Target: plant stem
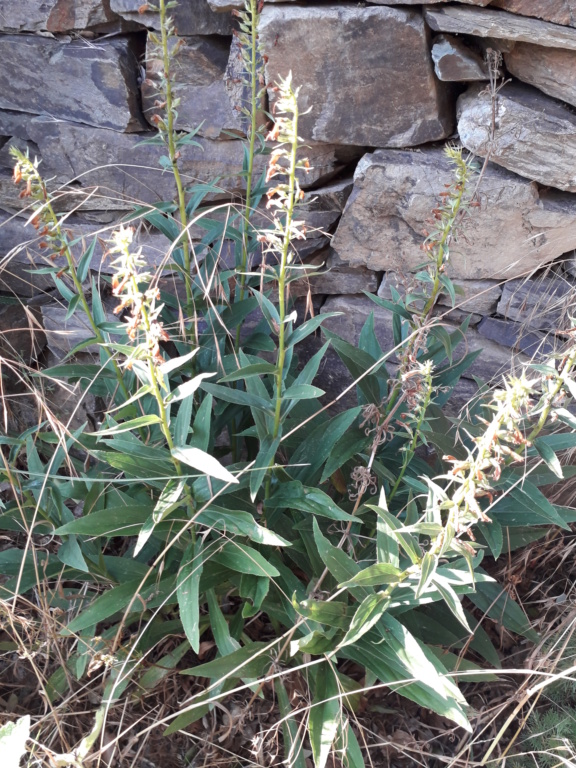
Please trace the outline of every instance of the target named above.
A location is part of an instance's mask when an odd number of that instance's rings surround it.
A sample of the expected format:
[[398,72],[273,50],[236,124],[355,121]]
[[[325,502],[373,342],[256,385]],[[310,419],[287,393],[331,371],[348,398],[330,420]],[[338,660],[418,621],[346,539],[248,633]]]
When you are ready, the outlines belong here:
[[[181,238],[181,245],[183,254],[184,272],[187,306],[187,311],[195,314],[194,299],[191,280],[191,261],[190,248],[188,240],[186,204],[184,187],[178,164],[179,154],[176,141],[174,120],[175,116],[174,97],[171,76],[171,58],[169,48],[169,38],[168,31],[169,23],[167,15],[166,0],[159,0],[160,26],[165,88],[166,134],[166,139],[169,157],[176,186],[180,221],[183,231]],[[198,343],[196,336],[196,323],[194,323],[194,342]]]
[[[250,50],[250,120],[246,183],[245,206],[242,237],[242,255],[240,267],[239,288],[236,300],[241,301],[245,298],[246,272],[248,264],[248,255],[250,228],[250,220],[252,212],[252,180],[258,113],[258,97],[259,87],[257,61],[258,15],[258,0],[249,0],[250,30],[251,43]],[[239,324],[236,331],[235,344],[235,351],[238,352],[240,344],[241,324]]]
[[81,304],[97,342],[102,346],[114,368],[118,384],[125,399],[129,399],[130,396],[123,377],[122,372],[111,352],[104,346],[106,341],[101,331],[95,321],[90,307],[86,298],[82,284],[77,274],[75,262],[67,238],[62,231],[58,218],[54,210],[44,181],[39,173],[35,170],[36,179],[42,189],[45,201],[43,205],[56,232],[57,232],[63,245],[63,254],[66,260],[69,274],[72,280]]
[[286,283],[288,259],[290,250],[292,222],[295,203],[296,181],[296,169],[298,142],[298,113],[296,109],[291,123],[292,128],[288,192],[288,207],[286,213],[281,258],[279,269],[278,284],[279,340],[275,379],[276,387],[276,399],[273,432],[273,439],[279,435],[281,420],[282,392],[286,351]]

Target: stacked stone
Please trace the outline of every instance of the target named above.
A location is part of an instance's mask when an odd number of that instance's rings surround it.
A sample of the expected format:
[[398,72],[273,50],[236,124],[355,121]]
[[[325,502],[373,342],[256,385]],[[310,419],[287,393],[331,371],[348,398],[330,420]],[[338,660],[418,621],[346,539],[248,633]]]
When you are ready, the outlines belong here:
[[[423,259],[421,247],[429,216],[452,173],[441,147],[446,140],[459,142],[481,159],[489,157],[478,191],[480,207],[470,212],[460,236],[452,243],[449,273],[459,288],[457,310],[444,298],[437,309],[448,325],[472,315],[467,347],[485,349],[470,373],[489,379],[510,365],[511,348],[529,354],[550,349],[566,326],[576,268],[571,254],[576,244],[576,0],[469,0],[448,4],[443,0],[376,0],[371,3],[265,2],[259,30],[270,108],[275,100],[274,81],[290,72],[300,89],[301,131],[313,171],[302,181],[308,193],[302,215],[312,233],[300,257],[331,270],[309,282],[321,312],[342,311],[326,325],[355,341],[365,318],[374,310],[381,344],[392,345],[391,313],[375,305],[363,292],[389,297],[391,285],[401,290]],[[99,232],[103,244],[93,263],[94,271],[110,268],[102,259],[108,229],[136,204],[155,204],[174,197],[173,179],[159,164],[163,149],[141,141],[154,135],[155,80],[160,64],[153,60],[148,32],[158,28],[158,17],[137,0],[0,0],[0,259],[0,292],[17,295],[40,310],[50,346],[60,355],[77,342],[80,329],[64,343],[62,308],[47,301],[53,289],[49,276],[29,273],[44,260],[30,228],[22,228],[28,216],[11,183],[9,147],[18,146],[41,158],[43,175],[63,188],[57,204],[76,234]],[[241,112],[240,61],[231,12],[238,0],[179,0],[174,23],[183,42],[175,75],[182,86],[177,128],[198,129],[197,144],[184,148],[181,165],[186,183],[219,180],[219,201],[241,196],[245,125]],[[151,264],[159,265],[170,243],[160,233],[149,229],[138,235]],[[258,158],[255,176],[261,175],[265,158]]]

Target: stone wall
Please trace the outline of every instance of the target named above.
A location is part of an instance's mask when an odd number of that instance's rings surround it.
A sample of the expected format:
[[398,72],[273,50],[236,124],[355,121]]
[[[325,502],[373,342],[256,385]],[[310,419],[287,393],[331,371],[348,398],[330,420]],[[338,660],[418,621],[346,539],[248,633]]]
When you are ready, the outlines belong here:
[[[555,347],[568,322],[576,260],[576,0],[466,0],[460,3],[377,0],[373,3],[265,2],[259,27],[270,106],[274,103],[273,81],[291,71],[300,90],[301,130],[313,170],[303,181],[308,194],[303,214],[311,234],[301,257],[331,269],[327,274],[312,279],[310,286],[320,312],[341,311],[326,326],[354,340],[366,316],[375,310],[381,344],[391,346],[391,314],[375,306],[362,292],[389,297],[391,286],[406,291],[411,273],[422,260],[421,244],[430,214],[451,174],[441,144],[458,140],[481,160],[489,155],[478,192],[479,207],[470,212],[463,232],[451,248],[450,272],[460,290],[457,310],[447,300],[437,308],[449,324],[471,314],[468,348],[485,350],[469,374],[489,378],[510,366],[512,348],[528,355]],[[158,28],[157,16],[135,0],[0,0],[0,288],[5,300],[16,294],[24,306],[18,322],[16,311],[0,310],[0,327],[11,333],[9,344],[26,357],[36,355],[45,342],[59,356],[76,343],[83,329],[67,327],[49,276],[29,273],[44,260],[31,228],[22,229],[27,217],[11,183],[10,146],[17,145],[42,159],[43,175],[65,190],[58,203],[76,233],[104,232],[137,203],[155,203],[173,197],[173,181],[158,163],[162,148],[139,143],[153,132],[154,80],[160,64],[151,60],[144,66],[149,31]],[[181,163],[187,182],[219,180],[221,201],[240,195],[244,124],[239,110],[238,53],[231,10],[236,0],[180,0],[174,19],[184,45],[178,58],[177,80],[184,85],[177,127],[186,130],[199,126],[198,144],[183,151]],[[142,231],[139,238],[152,264],[159,264],[169,243],[160,232]],[[36,325],[34,343],[25,345],[16,328],[20,321]],[[94,270],[107,269],[101,251],[95,255]]]

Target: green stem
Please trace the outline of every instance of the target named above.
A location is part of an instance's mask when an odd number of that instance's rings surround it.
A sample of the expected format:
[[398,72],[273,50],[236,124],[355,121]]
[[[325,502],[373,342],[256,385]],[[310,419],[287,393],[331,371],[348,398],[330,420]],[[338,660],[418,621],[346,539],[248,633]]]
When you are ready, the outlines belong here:
[[288,206],[286,214],[278,282],[279,337],[277,363],[275,376],[276,388],[276,399],[273,432],[273,438],[277,437],[279,433],[281,420],[282,392],[286,351],[286,325],[285,321],[286,313],[286,274],[291,241],[291,234],[293,214],[295,205],[296,177],[296,171],[298,140],[298,113],[296,109],[292,120],[293,134],[291,138],[291,146],[288,191]]
[[[72,280],[81,304],[97,342],[101,345],[105,345],[106,341],[101,331],[95,321],[90,307],[86,298],[82,284],[77,275],[76,266],[67,238],[62,231],[58,218],[52,206],[47,189],[42,178],[39,173],[35,171],[36,178],[42,189],[45,200],[44,206],[48,213],[54,229],[63,244],[63,249],[67,264],[68,269],[68,273]],[[130,396],[123,378],[122,372],[111,352],[104,346],[102,346],[114,368],[118,384],[126,401]]]
[[[153,393],[157,403],[161,425],[161,429],[169,449],[171,452],[175,447],[169,426],[168,418],[158,380],[156,365],[151,351],[148,349],[146,353],[146,360],[148,365],[149,375],[152,385]],[[141,309],[141,314],[144,332],[148,341],[151,334],[151,323],[146,305],[144,304]],[[133,294],[138,296],[139,288],[135,275],[131,275],[131,279]],[[172,460],[179,476],[182,474],[181,463],[172,456]]]
[[[183,254],[184,272],[187,306],[187,311],[191,310],[195,314],[194,299],[191,278],[191,261],[190,248],[188,240],[186,204],[184,187],[178,164],[179,155],[176,143],[174,120],[174,102],[171,75],[171,63],[169,47],[168,22],[166,4],[165,0],[160,0],[159,8],[160,18],[161,40],[164,74],[166,110],[166,139],[169,157],[176,186],[180,221],[183,231],[181,238],[181,245]],[[196,323],[194,323],[194,342],[198,343],[196,336]]]
[[388,503],[390,503],[395,496],[399,488],[405,473],[414,455],[420,439],[422,425],[425,419],[427,409],[430,403],[432,395],[432,381],[430,376],[426,381],[426,397],[424,401],[420,406],[419,418],[413,429],[413,435],[411,443],[409,447],[406,451],[403,458],[403,463],[399,474],[388,496]]
[[423,318],[427,318],[434,306],[437,298],[442,286],[440,279],[443,269],[447,242],[454,229],[456,219],[459,213],[466,187],[465,182],[460,182],[457,186],[457,195],[455,196],[451,214],[447,219],[444,225],[441,238],[437,244],[437,253],[436,264],[433,287],[429,298],[423,310],[422,314]]
[[[250,77],[251,97],[248,160],[246,183],[245,208],[243,224],[243,234],[242,257],[240,267],[240,289],[237,296],[237,301],[242,301],[245,296],[245,290],[247,275],[250,222],[252,211],[252,181],[258,114],[258,95],[259,87],[257,61],[258,15],[258,0],[250,0],[250,28],[251,42]],[[237,326],[235,341],[235,351],[238,352],[240,344],[241,325]]]
[[546,401],[541,414],[537,423],[529,434],[527,439],[530,442],[537,437],[544,427],[547,421],[554,401],[564,385],[573,368],[576,363],[576,347],[574,347],[571,353],[566,360],[561,373],[559,375],[553,388],[546,397]]

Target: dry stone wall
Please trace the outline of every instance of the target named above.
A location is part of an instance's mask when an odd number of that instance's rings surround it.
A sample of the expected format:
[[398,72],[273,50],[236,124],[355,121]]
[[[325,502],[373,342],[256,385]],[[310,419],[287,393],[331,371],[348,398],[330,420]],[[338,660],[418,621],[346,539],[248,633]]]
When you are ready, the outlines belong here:
[[[386,297],[409,288],[411,274],[422,261],[421,244],[430,214],[450,174],[442,144],[459,141],[480,159],[488,158],[478,191],[479,207],[469,213],[464,231],[451,247],[450,273],[459,289],[457,309],[443,296],[436,311],[450,324],[470,315],[469,349],[484,349],[470,374],[489,378],[508,368],[514,350],[528,355],[553,348],[563,336],[574,295],[576,221],[576,0],[506,0],[330,2],[270,2],[264,2],[259,31],[268,93],[261,112],[274,107],[274,80],[289,73],[300,87],[301,131],[313,171],[301,180],[307,192],[302,214],[311,233],[299,256],[330,271],[312,279],[309,287],[319,312],[342,312],[326,321],[328,327],[355,341],[369,312],[375,311],[380,342],[392,346],[391,314],[373,304],[364,292]],[[30,273],[44,262],[33,229],[23,227],[28,216],[11,183],[9,147],[18,146],[41,158],[44,175],[63,188],[58,203],[75,233],[105,232],[137,203],[155,204],[174,196],[172,179],[159,165],[162,148],[140,143],[154,134],[155,84],[163,65],[151,57],[149,33],[158,29],[158,17],[137,0],[0,0],[0,300],[0,328],[12,334],[10,348],[0,352],[30,359],[47,345],[56,356],[65,354],[85,331],[68,325],[47,275]],[[177,128],[198,129],[197,144],[183,148],[181,163],[186,184],[219,179],[214,202],[237,199],[243,188],[241,172],[246,123],[239,109],[243,96],[233,10],[239,0],[181,0],[173,15],[182,41],[175,78],[183,86]],[[142,230],[138,237],[151,264],[160,265],[169,243],[159,231]],[[107,270],[102,247],[94,256],[93,271]],[[18,327],[21,322],[36,329],[33,341]],[[19,311],[5,311],[14,297],[19,299]],[[259,158],[254,174],[264,168]]]

